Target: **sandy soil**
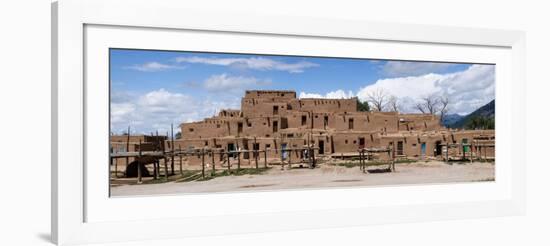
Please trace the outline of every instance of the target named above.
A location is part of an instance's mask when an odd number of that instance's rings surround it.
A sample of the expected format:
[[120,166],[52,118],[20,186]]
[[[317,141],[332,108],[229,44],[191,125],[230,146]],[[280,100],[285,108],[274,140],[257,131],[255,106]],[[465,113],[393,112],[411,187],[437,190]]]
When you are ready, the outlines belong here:
[[289,170],[282,170],[278,167],[274,167],[262,175],[250,175],[218,177],[207,181],[195,181],[178,183],[174,182],[140,185],[124,185],[111,188],[111,196],[122,196],[185,193],[233,192],[259,190],[272,190],[334,187],[389,185],[440,183],[482,181],[489,181],[494,180],[495,171],[493,163],[483,163],[479,162],[458,164],[448,164],[438,161],[422,162],[403,164],[396,164],[396,172],[386,172],[380,170],[388,166],[369,167],[370,173],[364,173],[357,167],[350,168],[325,164],[315,169],[301,168],[296,168]]

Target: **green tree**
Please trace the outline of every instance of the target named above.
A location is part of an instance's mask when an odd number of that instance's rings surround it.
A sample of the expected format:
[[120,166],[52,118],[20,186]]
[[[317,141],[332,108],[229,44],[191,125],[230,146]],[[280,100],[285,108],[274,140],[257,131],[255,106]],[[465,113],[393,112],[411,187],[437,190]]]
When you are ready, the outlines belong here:
[[358,98],[357,101],[357,111],[365,112],[370,111],[370,107],[368,102],[367,101],[361,102]]
[[470,118],[466,121],[465,128],[468,129],[472,129],[481,130],[490,129],[494,129],[495,125],[494,117],[474,116]]

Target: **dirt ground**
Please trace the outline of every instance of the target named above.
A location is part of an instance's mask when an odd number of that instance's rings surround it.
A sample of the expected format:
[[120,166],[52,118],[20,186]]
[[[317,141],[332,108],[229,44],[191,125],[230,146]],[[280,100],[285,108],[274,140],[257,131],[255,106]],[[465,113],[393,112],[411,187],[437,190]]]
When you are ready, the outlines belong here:
[[111,187],[111,196],[122,196],[196,193],[231,192],[266,190],[299,189],[308,188],[340,187],[361,186],[392,185],[442,183],[488,181],[493,181],[495,176],[494,163],[477,162],[471,163],[457,163],[449,164],[438,161],[420,162],[396,164],[396,172],[388,172],[386,165],[382,166],[369,167],[369,173],[364,173],[357,167],[347,167],[324,164],[314,169],[304,168],[295,168],[288,170],[283,170],[276,166],[262,174],[256,175],[227,176],[219,177],[207,181],[172,182],[153,184],[129,185],[119,185]]

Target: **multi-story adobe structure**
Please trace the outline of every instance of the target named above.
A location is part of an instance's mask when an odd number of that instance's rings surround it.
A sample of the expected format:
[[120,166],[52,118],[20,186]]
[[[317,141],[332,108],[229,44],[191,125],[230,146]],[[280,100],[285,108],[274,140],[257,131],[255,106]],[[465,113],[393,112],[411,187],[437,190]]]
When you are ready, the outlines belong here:
[[[357,110],[357,98],[345,99],[329,99],[297,98],[295,91],[277,90],[254,90],[246,92],[241,102],[241,110],[227,109],[220,111],[218,115],[201,121],[181,124],[181,138],[174,141],[174,147],[171,141],[166,141],[167,149],[173,148],[190,149],[214,148],[226,151],[237,150],[268,150],[268,158],[285,158],[280,149],[305,147],[309,144],[316,147],[316,155],[335,158],[356,153],[361,148],[392,148],[395,156],[414,159],[429,158],[441,158],[446,154],[458,156],[471,152],[468,145],[453,149],[447,146],[458,146],[462,143],[494,143],[494,130],[461,130],[447,129],[441,125],[439,116],[428,114],[402,114],[395,112],[361,112]],[[485,157],[494,157],[494,147],[483,148]],[[189,159],[190,164],[200,164],[199,156]],[[474,145],[472,154],[481,155],[481,148]],[[252,156],[245,152],[243,158],[248,160]]]

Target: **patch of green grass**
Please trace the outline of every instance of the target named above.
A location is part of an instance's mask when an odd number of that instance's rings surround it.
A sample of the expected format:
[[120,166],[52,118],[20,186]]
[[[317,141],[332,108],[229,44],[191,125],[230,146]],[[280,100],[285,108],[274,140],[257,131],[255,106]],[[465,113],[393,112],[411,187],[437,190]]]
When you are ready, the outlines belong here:
[[215,178],[215,176],[205,176],[204,178],[202,177],[199,178],[194,181],[199,181],[199,182],[203,181],[207,181]]
[[487,178],[478,180],[474,180],[471,182],[488,182],[495,181],[495,180],[494,176],[493,178]]
[[233,176],[250,175],[259,175],[263,174],[271,168],[243,168],[239,170],[236,169],[228,170],[227,169],[213,173],[210,171],[205,171],[205,177],[202,178],[201,171],[184,171],[184,177],[176,181],[177,182],[203,181],[210,180],[219,177],[228,176],[235,175]]
[[339,166],[348,168],[359,167],[360,165],[360,163],[358,162],[345,162],[343,163],[337,163],[336,166]]
[[232,175],[239,176],[248,174],[251,175],[260,175],[264,173],[270,169],[271,168],[257,168],[259,169],[253,168],[241,168],[240,170],[234,169],[230,170],[232,171],[226,170],[225,170],[220,173],[216,173],[216,176],[227,176]]
[[[359,167],[361,164],[359,162],[346,162],[342,163],[337,163],[334,165],[348,168]],[[367,161],[367,166],[372,166],[387,165],[391,164],[387,161]],[[396,164],[405,163],[413,163],[417,162],[417,160],[405,159],[401,159],[395,161]]]

